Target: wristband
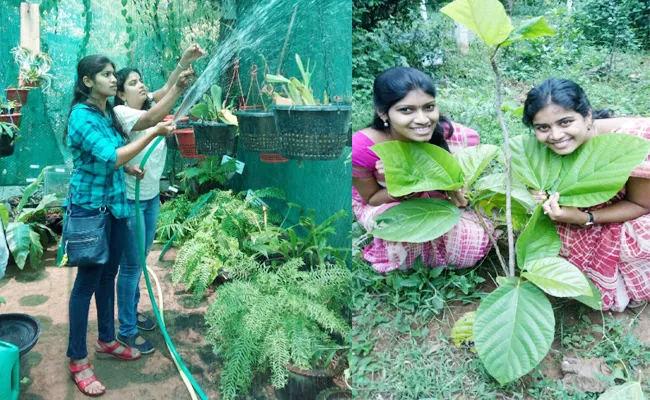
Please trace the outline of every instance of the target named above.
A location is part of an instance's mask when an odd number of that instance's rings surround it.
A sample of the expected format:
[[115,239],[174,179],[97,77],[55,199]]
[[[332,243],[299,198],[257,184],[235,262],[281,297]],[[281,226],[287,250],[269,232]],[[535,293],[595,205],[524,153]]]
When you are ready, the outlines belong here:
[[189,64],[187,67],[183,67],[180,62],[180,60],[177,65],[178,67],[179,68],[184,71],[185,69],[186,71],[189,67]]
[[589,215],[589,221],[582,225],[585,227],[588,227],[594,224],[594,217],[592,213],[588,211],[583,211]]

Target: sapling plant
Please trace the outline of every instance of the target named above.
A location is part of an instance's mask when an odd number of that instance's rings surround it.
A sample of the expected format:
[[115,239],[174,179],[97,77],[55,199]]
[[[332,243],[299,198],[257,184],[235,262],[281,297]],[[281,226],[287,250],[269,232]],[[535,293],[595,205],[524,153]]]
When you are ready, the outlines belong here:
[[[442,8],[442,12],[474,31],[489,48],[491,65],[496,77],[497,100],[496,105],[497,116],[504,135],[504,148],[484,144],[452,155],[440,148],[427,143],[385,142],[372,147],[384,164],[387,188],[390,195],[396,197],[416,192],[453,190],[463,187],[471,187],[466,196],[487,230],[480,211],[504,208],[508,242],[507,263],[492,238],[505,274],[497,279],[498,287],[482,301],[476,313],[466,316],[454,331],[467,337],[469,332],[486,370],[501,384],[513,381],[528,373],[539,364],[549,350],[554,337],[555,324],[553,308],[545,293],[557,297],[572,297],[595,309],[602,309],[602,300],[598,290],[577,267],[559,256],[561,241],[553,221],[542,213],[541,205],[536,205],[527,188],[560,194],[559,204],[563,206],[590,207],[611,199],[623,188],[633,169],[645,160],[650,150],[650,141],[626,134],[608,134],[595,137],[568,156],[559,156],[532,137],[520,136],[510,140],[502,114],[502,83],[496,61],[499,50],[517,41],[553,34],[542,16],[525,21],[514,29],[499,0],[457,0]],[[457,224],[461,216],[461,210],[449,201],[429,198],[415,198],[390,208],[375,219],[378,225],[372,232],[374,236],[387,240],[417,243],[431,241],[445,234]],[[495,159],[504,164],[505,172],[480,176]],[[514,227],[522,228],[515,249]],[[515,109],[511,104],[505,109]],[[516,264],[521,272],[517,275]]]

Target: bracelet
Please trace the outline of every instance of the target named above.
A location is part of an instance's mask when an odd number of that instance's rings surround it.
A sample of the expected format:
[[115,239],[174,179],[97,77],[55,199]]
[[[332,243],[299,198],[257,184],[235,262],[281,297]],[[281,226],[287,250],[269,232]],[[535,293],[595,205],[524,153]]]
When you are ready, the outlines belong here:
[[186,71],[189,67],[190,66],[186,67],[183,67],[180,62],[180,60],[177,65],[178,67],[179,68],[184,71],[185,69]]

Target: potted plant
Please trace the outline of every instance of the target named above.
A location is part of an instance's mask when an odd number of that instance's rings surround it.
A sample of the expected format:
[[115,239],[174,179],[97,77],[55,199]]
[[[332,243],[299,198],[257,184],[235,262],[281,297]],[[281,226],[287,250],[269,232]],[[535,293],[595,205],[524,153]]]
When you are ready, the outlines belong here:
[[21,127],[20,126],[21,118],[22,114],[18,112],[15,112],[11,114],[0,114],[0,123],[8,123],[13,125],[17,128]]
[[10,85],[9,87],[5,89],[6,97],[7,101],[13,101],[21,105],[25,105],[27,101],[29,89],[23,88],[15,88]]
[[14,143],[18,136],[18,127],[14,124],[8,122],[0,121],[0,157],[4,157],[12,155],[14,152]]
[[[245,393],[249,390],[255,372],[270,370],[272,384],[276,388],[284,388],[289,381],[290,370],[304,370],[319,371],[328,369],[331,359],[319,356],[331,354],[342,347],[333,339],[334,334],[345,338],[350,330],[349,323],[341,316],[350,293],[351,271],[343,264],[324,264],[308,269],[303,268],[304,262],[300,259],[293,259],[275,268],[258,262],[252,257],[242,257],[234,264],[230,275],[234,280],[220,285],[219,294],[206,315],[206,322],[209,328],[206,340],[215,346],[215,350],[224,360],[220,382],[223,399],[232,399],[239,393]],[[315,387],[301,389],[317,393],[321,390],[324,378],[330,386],[332,373],[311,372],[316,378]],[[306,398],[297,394],[297,390],[289,389],[298,398]]]
[[5,115],[14,114],[14,113],[19,111],[22,106],[22,105],[12,100],[7,100],[6,102],[0,103],[0,115]]
[[225,155],[234,156],[237,150],[237,128],[238,124],[237,117],[233,116],[232,104],[226,106],[225,100],[222,104],[222,89],[217,85],[212,85],[210,92],[203,95],[203,101],[194,106],[190,113],[200,120],[189,123],[194,129],[194,136],[196,144],[197,153],[206,155],[221,156]]
[[302,81],[294,77],[288,79],[282,76],[267,74],[265,79],[271,83],[284,84],[283,88],[288,97],[275,95],[274,113],[276,126],[280,141],[280,152],[285,156],[296,159],[309,160],[335,160],[340,158],[348,136],[349,127],[351,120],[351,104],[330,104],[327,92],[324,93],[322,105],[314,98],[311,86],[311,79],[314,69],[310,69],[309,60],[306,70],[298,54],[296,54],[296,62],[301,73]]
[[[273,112],[269,110],[263,98],[268,98],[268,103],[271,103],[274,90],[272,85],[262,85],[263,89],[259,89],[259,85],[255,82],[258,88],[260,101],[263,105],[243,106],[235,113],[238,119],[239,125],[239,129],[244,149],[247,151],[265,153],[277,153],[280,149],[280,144],[275,125],[274,116]],[[257,73],[251,75],[251,79],[257,80]]]
[[13,48],[11,51],[14,57],[14,60],[19,67],[19,87],[32,88],[40,86],[45,93],[49,90],[53,77],[49,72],[53,63],[51,57],[45,53],[40,52],[36,53],[26,48],[18,46]]

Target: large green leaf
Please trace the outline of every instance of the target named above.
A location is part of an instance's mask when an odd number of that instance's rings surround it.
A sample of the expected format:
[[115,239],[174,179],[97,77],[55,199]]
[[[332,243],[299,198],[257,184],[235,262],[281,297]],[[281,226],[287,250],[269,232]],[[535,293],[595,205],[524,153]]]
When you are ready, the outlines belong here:
[[36,180],[26,187],[23,193],[23,195],[19,203],[16,208],[16,213],[20,213],[28,201],[31,196],[37,191],[44,178],[45,171],[52,168],[52,166],[49,166],[42,169]]
[[384,164],[387,188],[389,193],[393,196],[401,196],[416,192],[420,192],[436,190],[453,190],[461,187],[463,181],[461,167],[451,154],[439,147],[428,143],[404,142],[395,140],[378,144],[370,147],[380,158]]
[[552,306],[544,294],[531,282],[508,282],[498,288],[484,299],[478,308],[473,330],[476,349],[487,371],[501,384],[513,381],[529,372],[545,357],[553,341],[555,320]]
[[629,382],[622,385],[611,387],[600,396],[599,396],[598,400],[645,400],[645,396],[644,396],[640,382]]
[[[474,190],[480,192],[491,192],[503,194],[506,194],[507,177],[505,173],[498,173],[483,177],[476,182],[474,186]],[[527,209],[532,211],[536,206],[536,202],[526,187],[513,176],[511,183],[511,194],[512,198]]]
[[604,202],[611,199],[626,183],[633,169],[644,161],[650,151],[650,141],[632,135],[611,133],[594,137],[571,154],[563,157],[561,176],[555,191],[560,193],[559,205],[579,207],[590,207]]
[[[505,210],[506,197],[504,194],[491,192],[480,196],[480,198],[477,202],[477,205],[485,210],[487,216],[490,217],[491,221],[500,223],[504,225],[506,224]],[[525,227],[530,218],[530,215],[528,209],[515,200],[511,204],[511,212],[514,231],[522,231]]]
[[559,176],[562,164],[561,157],[539,141],[533,136],[522,135],[511,139],[510,143],[512,167],[513,171],[523,183],[536,190],[549,190]]
[[556,256],[533,260],[529,260],[524,267],[525,272],[520,275],[532,282],[547,293],[554,296],[559,297],[588,296],[592,295],[592,291],[587,278],[580,270],[564,258]]
[[585,278],[589,283],[591,290],[591,295],[587,296],[575,296],[574,299],[586,305],[595,310],[602,310],[602,295],[598,289],[589,278],[585,276]]
[[50,194],[43,197],[36,208],[29,208],[25,209],[15,218],[15,222],[27,222],[30,217],[42,210],[43,210],[49,205],[57,201],[58,200],[56,194]]
[[520,268],[523,268],[528,262],[542,258],[553,257],[557,256],[561,248],[561,241],[553,221],[547,216],[543,214],[541,205],[538,205],[525,228],[519,237],[516,242],[516,250],[517,262]]
[[[31,227],[27,224],[19,222],[12,222],[7,225],[6,234],[7,243],[17,265],[21,269],[23,269],[26,261],[31,249],[32,241],[31,235],[32,231]],[[42,246],[41,251],[42,253]]]
[[0,204],[0,217],[2,221],[3,226],[6,227],[9,221],[9,212],[5,204]]
[[545,36],[551,36],[555,35],[555,31],[548,26],[544,16],[542,16],[522,21],[521,23],[516,29],[511,32],[506,41],[501,44],[502,48],[520,40],[529,39]]
[[456,225],[460,218],[460,209],[449,201],[438,199],[430,199],[416,198],[401,203],[392,207],[376,217],[377,227],[372,232],[373,236],[386,240],[419,243],[430,241],[435,239],[446,233]]
[[490,163],[497,156],[499,149],[497,146],[491,145],[480,145],[464,149],[454,154],[455,158],[458,162],[465,178],[465,185],[469,186],[474,182]]
[[497,0],[456,0],[441,9],[442,12],[461,24],[465,25],[469,29],[476,33],[487,46],[495,46],[506,40],[513,28],[502,4]]

